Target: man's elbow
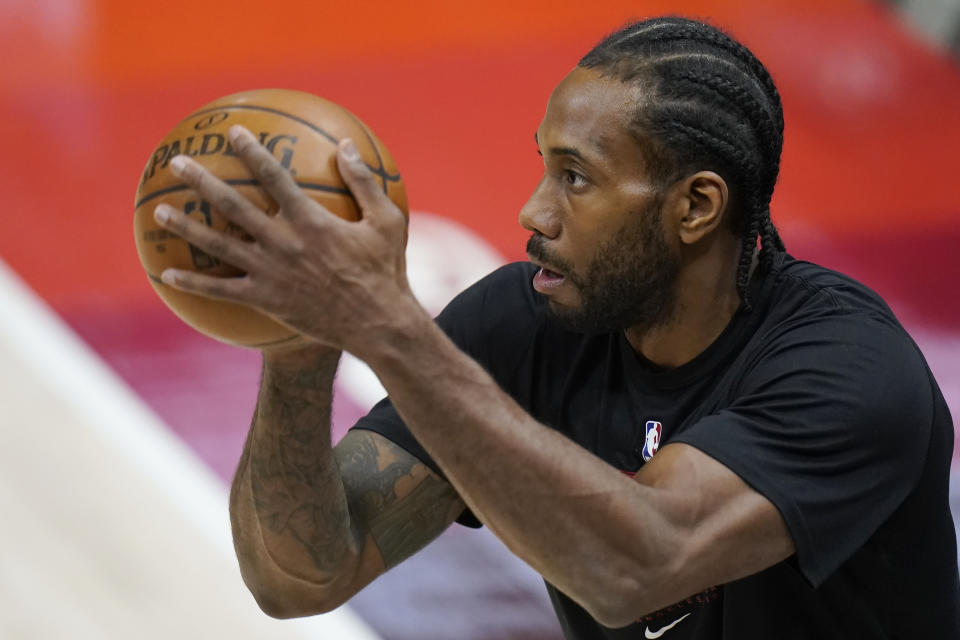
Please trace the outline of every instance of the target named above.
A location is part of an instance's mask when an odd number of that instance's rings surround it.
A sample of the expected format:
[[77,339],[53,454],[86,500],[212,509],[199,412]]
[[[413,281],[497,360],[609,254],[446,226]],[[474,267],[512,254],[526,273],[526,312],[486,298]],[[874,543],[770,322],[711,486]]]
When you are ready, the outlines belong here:
[[616,629],[626,627],[639,621],[644,614],[637,613],[640,610],[632,607],[615,607],[610,609],[598,610],[591,614],[600,624],[607,628]]
[[306,617],[329,612],[344,604],[353,594],[342,589],[336,589],[334,584],[328,585],[309,584],[304,582],[270,580],[260,581],[244,576],[244,582],[261,610],[268,616],[278,619],[285,619]]
[[632,624],[644,614],[643,607],[638,601],[638,595],[639,585],[634,580],[625,580],[624,583],[598,593],[584,603],[584,607],[593,618],[602,625],[609,628],[619,628]]
[[273,618],[280,619],[287,619],[301,617],[310,614],[299,611],[288,602],[278,597],[274,594],[254,591],[250,590],[257,604],[263,613]]
[[585,596],[583,606],[599,623],[609,628],[620,628],[634,623],[643,617],[680,601],[684,598],[699,592],[704,588],[694,583],[685,567],[691,565],[681,551],[670,562],[654,567],[643,567],[623,562],[623,569],[598,581],[598,586]]
[[625,561],[619,564],[620,568],[610,572],[597,580],[592,588],[584,592],[581,604],[596,621],[608,628],[621,628],[635,623],[644,616],[649,614],[680,599],[669,600],[672,596],[667,592],[673,589],[672,580],[679,570],[677,566],[650,568]]
[[295,600],[276,596],[276,594],[268,593],[258,593],[254,592],[253,596],[261,610],[270,617],[278,619],[287,619],[305,617],[329,612],[340,606],[345,601],[337,599],[323,600],[312,599],[308,601],[300,599]]

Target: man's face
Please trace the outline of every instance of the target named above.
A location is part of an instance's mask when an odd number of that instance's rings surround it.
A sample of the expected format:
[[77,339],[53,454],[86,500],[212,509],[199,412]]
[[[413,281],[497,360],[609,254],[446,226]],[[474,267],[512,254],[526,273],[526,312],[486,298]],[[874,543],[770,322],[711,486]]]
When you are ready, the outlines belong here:
[[521,224],[533,233],[526,249],[531,260],[543,268],[534,276],[533,287],[547,297],[551,310],[561,322],[573,330],[589,332],[621,330],[630,327],[646,330],[664,322],[670,314],[679,260],[666,241],[659,193],[647,169],[641,149],[628,127],[639,90],[590,70],[576,68],[553,92],[536,138],[545,163],[544,177],[520,214]]

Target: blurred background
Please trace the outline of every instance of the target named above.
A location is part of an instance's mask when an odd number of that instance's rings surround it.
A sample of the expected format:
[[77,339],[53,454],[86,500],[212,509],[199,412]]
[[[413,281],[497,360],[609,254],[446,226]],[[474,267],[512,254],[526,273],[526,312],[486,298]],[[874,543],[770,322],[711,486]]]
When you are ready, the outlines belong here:
[[[0,579],[0,638],[226,637],[303,637],[412,639],[551,639],[560,637],[541,582],[488,533],[455,526],[419,555],[373,584],[339,612],[302,622],[268,622],[242,587],[229,540],[225,491],[241,450],[258,387],[259,355],[203,338],[176,319],[153,292],[138,262],[132,234],[133,199],[140,173],[154,147],[183,116],[220,95],[253,88],[280,87],[310,91],[346,106],[374,129],[396,157],[407,186],[411,207],[410,270],[415,292],[435,312],[455,293],[500,263],[524,258],[525,235],[515,218],[542,171],[532,139],[551,89],[597,40],[629,19],[671,12],[708,18],[745,42],[768,66],[784,97],[786,128],[781,176],[771,210],[791,254],[849,273],[884,295],[927,356],[955,416],[960,416],[960,210],[957,195],[960,136],[960,4],[955,0],[767,0],[539,2],[521,0],[368,2],[172,0],[159,4],[118,0],[0,0],[0,406]],[[382,393],[374,377],[357,362],[347,361],[340,372],[334,420],[338,438]]]

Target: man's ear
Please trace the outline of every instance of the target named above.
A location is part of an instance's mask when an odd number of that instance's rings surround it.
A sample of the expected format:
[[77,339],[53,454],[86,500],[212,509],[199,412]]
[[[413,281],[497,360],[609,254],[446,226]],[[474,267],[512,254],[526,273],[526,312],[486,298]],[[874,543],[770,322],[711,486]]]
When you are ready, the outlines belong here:
[[700,171],[681,180],[676,185],[674,195],[678,204],[677,215],[677,225],[678,237],[683,244],[694,244],[721,226],[727,216],[730,201],[728,187],[724,179],[713,171]]

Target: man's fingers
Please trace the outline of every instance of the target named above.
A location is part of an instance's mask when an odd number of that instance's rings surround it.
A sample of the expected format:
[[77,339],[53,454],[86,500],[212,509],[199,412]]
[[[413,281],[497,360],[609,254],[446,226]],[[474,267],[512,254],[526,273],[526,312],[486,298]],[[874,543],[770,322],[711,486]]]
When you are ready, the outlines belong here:
[[188,156],[180,155],[173,158],[170,164],[172,171],[210,203],[216,212],[248,232],[252,237],[259,237],[269,220],[268,216],[247,200],[238,192],[215,176],[204,167]]
[[156,207],[154,214],[155,219],[162,227],[173,232],[191,244],[197,247],[210,255],[245,271],[250,271],[255,265],[250,244],[235,237],[229,236],[211,228],[204,224],[193,219],[169,205],[161,204]]
[[364,219],[380,222],[390,220],[395,216],[403,216],[383,191],[381,184],[373,173],[364,162],[352,140],[347,138],[340,141],[337,156],[338,168],[343,178],[360,207]]
[[307,198],[298,187],[287,169],[282,166],[262,144],[246,129],[239,125],[233,125],[229,131],[230,142],[234,149],[253,173],[261,185],[280,206],[281,212],[287,215],[297,212],[299,203]]
[[248,277],[225,278],[205,275],[190,271],[167,268],[161,274],[161,281],[165,284],[179,290],[213,299],[223,300],[247,304],[254,304],[253,294]]

